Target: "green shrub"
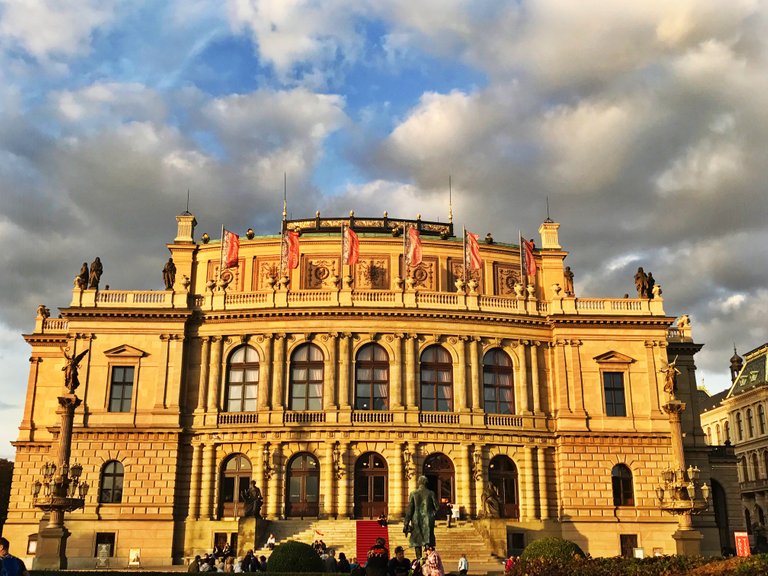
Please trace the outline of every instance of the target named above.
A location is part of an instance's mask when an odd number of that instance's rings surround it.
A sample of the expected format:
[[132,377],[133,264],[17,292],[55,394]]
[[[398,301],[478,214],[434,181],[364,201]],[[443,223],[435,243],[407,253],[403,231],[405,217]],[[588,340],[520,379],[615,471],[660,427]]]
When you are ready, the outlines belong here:
[[525,548],[519,560],[524,563],[531,560],[540,558],[550,560],[555,560],[567,562],[576,558],[586,558],[583,550],[574,542],[557,537],[546,537],[534,541]]
[[324,563],[314,549],[308,544],[295,541],[289,541],[277,545],[270,556],[267,563],[267,572],[286,573],[316,573],[324,571]]

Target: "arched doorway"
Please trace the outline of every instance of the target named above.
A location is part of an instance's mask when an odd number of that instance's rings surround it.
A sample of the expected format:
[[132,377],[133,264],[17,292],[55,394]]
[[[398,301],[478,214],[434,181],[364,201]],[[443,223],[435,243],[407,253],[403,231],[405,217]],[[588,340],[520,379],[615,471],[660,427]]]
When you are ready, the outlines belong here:
[[311,453],[299,453],[290,460],[287,467],[287,477],[286,517],[317,517],[319,512],[319,482],[320,474],[318,461]]
[[242,454],[235,454],[228,458],[224,463],[221,476],[219,496],[219,513],[220,517],[238,517],[243,515],[245,506],[241,496],[244,491],[248,489],[251,478],[252,470],[251,464],[247,457]]
[[449,511],[448,503],[455,503],[454,476],[454,467],[452,461],[445,455],[441,453],[435,453],[427,457],[424,463],[423,472],[428,481],[428,487],[435,492],[439,506],[436,516],[437,519],[446,519]]
[[501,517],[518,519],[520,515],[519,510],[518,477],[518,472],[515,464],[507,455],[497,455],[489,462],[489,481],[498,495],[500,504],[499,509]]
[[730,537],[730,531],[728,519],[727,502],[725,490],[718,481],[711,479],[713,505],[715,520],[718,530],[721,550],[723,550],[731,548]]
[[354,512],[355,518],[378,518],[381,513],[387,514],[388,509],[387,500],[387,480],[388,474],[386,462],[382,456],[376,453],[370,452],[360,456],[355,463],[354,488]]

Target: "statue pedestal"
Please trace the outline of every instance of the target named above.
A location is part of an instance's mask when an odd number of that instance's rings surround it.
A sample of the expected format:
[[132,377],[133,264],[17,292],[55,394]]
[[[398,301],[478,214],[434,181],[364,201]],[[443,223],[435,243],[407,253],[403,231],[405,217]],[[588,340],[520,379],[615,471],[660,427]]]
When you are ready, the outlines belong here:
[[242,558],[248,550],[255,550],[259,547],[257,542],[264,541],[268,522],[264,518],[244,517],[238,518],[238,533],[237,556]]
[[47,526],[39,531],[36,551],[32,567],[33,570],[63,570],[67,569],[66,545],[68,537],[71,533],[63,526],[52,527]]
[[701,556],[701,542],[703,537],[702,533],[697,530],[691,529],[679,529],[673,534],[673,538],[676,542],[677,551],[675,552],[679,555],[692,556]]

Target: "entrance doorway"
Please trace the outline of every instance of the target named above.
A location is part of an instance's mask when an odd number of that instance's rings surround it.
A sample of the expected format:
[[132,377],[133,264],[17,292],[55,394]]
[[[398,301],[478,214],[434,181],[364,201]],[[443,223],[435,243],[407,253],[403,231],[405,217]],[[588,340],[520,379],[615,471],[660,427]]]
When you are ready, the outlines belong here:
[[436,495],[438,502],[439,508],[436,514],[436,519],[446,519],[450,511],[447,505],[449,502],[455,505],[454,475],[455,477],[454,467],[451,460],[445,455],[441,453],[435,453],[427,457],[424,463],[423,473],[428,482],[428,486]]
[[219,512],[220,517],[238,517],[244,514],[245,503],[242,500],[242,494],[248,489],[251,478],[252,470],[251,464],[247,457],[241,454],[236,454],[229,458],[224,464],[221,478],[219,500],[220,505]]
[[291,517],[317,517],[319,512],[319,482],[320,474],[318,460],[310,453],[299,453],[290,460],[287,469],[287,483],[286,516]]
[[518,480],[518,474],[517,469],[514,463],[508,456],[502,455],[497,455],[489,462],[489,481],[498,495],[500,505],[499,510],[501,517],[519,519]]
[[388,472],[386,462],[382,456],[376,453],[371,452],[360,455],[355,464],[354,489],[354,517],[359,519],[372,518],[377,518],[382,514],[387,514],[388,507],[387,498],[387,482]]
[[711,478],[712,496],[715,519],[719,534],[721,550],[725,552],[732,548],[730,540],[730,530],[728,518],[727,501],[725,490],[719,482]]

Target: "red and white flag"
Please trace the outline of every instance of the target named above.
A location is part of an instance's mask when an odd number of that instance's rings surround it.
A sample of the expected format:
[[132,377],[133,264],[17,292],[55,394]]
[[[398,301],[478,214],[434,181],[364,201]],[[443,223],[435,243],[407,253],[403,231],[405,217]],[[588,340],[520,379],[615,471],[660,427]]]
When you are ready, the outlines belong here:
[[281,251],[281,270],[294,269],[298,267],[300,250],[299,249],[299,234],[295,231],[286,231],[283,236]]
[[422,246],[419,232],[416,226],[412,224],[405,224],[404,237],[405,248],[404,252],[405,258],[405,264],[412,267],[421,264],[422,260]]
[[480,255],[479,244],[479,235],[468,231],[466,231],[465,256],[465,262],[470,270],[479,270],[482,266],[482,259]]
[[239,261],[239,249],[240,243],[238,235],[223,228],[222,239],[222,243],[220,267],[220,272],[230,268],[234,268],[238,267]]
[[343,225],[342,238],[342,257],[345,264],[353,265],[357,263],[359,258],[359,239],[356,233],[349,226]]
[[523,258],[525,269],[525,274],[529,276],[534,276],[537,271],[537,267],[533,252],[534,248],[534,244],[531,242],[521,238],[521,245],[523,253]]

